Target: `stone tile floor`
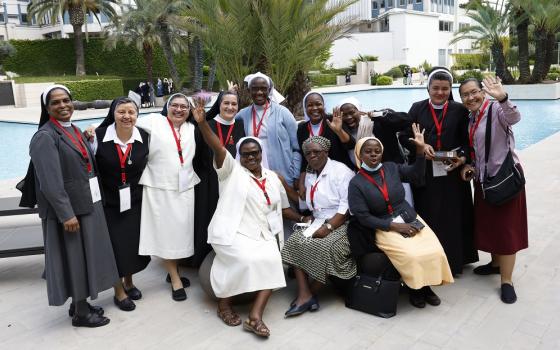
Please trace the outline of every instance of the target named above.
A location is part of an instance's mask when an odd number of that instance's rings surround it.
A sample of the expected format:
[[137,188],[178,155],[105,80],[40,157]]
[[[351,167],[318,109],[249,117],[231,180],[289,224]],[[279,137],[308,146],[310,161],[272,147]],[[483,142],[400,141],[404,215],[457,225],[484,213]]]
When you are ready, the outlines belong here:
[[[560,201],[560,132],[523,151],[520,155],[527,177],[530,248],[519,253],[514,279],[519,301],[512,305],[503,304],[499,298],[499,275],[484,277],[474,275],[470,265],[454,284],[435,288],[442,299],[441,306],[415,310],[408,302],[406,294],[401,294],[397,317],[383,319],[345,308],[343,302],[330,288],[320,294],[321,310],[291,319],[284,319],[283,315],[295,293],[295,281],[289,279],[288,287],[273,293],[264,318],[272,333],[269,340],[259,339],[238,327],[230,328],[221,323],[215,313],[215,305],[199,287],[196,270],[188,269],[183,272],[192,280],[192,287],[188,288],[189,300],[179,303],[170,300],[170,286],[164,282],[165,272],[157,259],[135,279],[144,296],[133,313],[119,311],[112,303],[112,291],[103,292],[95,303],[104,307],[112,322],[108,326],[96,329],[72,328],[66,307],[47,307],[45,282],[40,278],[43,268],[43,256],[34,256],[0,259],[0,349],[160,349],[353,349],[560,349],[560,216],[557,211]],[[247,305],[237,308],[243,318],[248,314]],[[489,262],[489,255],[481,252],[481,263]]]

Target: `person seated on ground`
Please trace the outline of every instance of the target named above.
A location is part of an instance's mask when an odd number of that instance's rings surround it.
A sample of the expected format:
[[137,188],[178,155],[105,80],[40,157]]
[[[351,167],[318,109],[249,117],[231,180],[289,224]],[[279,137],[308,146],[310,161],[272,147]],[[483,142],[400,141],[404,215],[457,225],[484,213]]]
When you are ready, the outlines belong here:
[[[349,169],[354,169],[354,165],[349,155],[349,151],[354,149],[355,144],[355,140],[351,137],[347,126],[342,122],[342,118],[336,118],[326,115],[324,99],[323,95],[317,92],[311,91],[305,95],[303,101],[305,122],[299,124],[297,131],[298,146],[300,150],[304,141],[312,136],[322,136],[328,139],[331,143],[331,147],[329,151],[328,157],[333,160],[343,163],[349,167]],[[301,199],[303,200],[305,196],[305,189],[304,185],[306,170],[308,164],[302,153],[302,159],[300,171],[300,176],[298,188]],[[339,109],[335,108],[334,114],[340,113]]]
[[[515,302],[517,298],[512,282],[512,276],[517,252],[528,247],[528,236],[527,213],[525,187],[522,188],[518,195],[498,206],[489,203],[484,197],[481,183],[485,181],[485,175],[495,177],[510,151],[518,172],[523,172],[519,159],[515,151],[515,143],[512,126],[520,121],[521,116],[516,106],[510,101],[499,79],[488,77],[483,80],[484,87],[480,81],[472,78],[463,81],[458,89],[464,105],[470,112],[469,135],[469,141],[471,149],[471,163],[464,166],[461,172],[462,180],[469,181],[474,178],[474,226],[475,248],[491,253],[493,259],[487,264],[476,267],[473,272],[479,275],[501,274],[501,301],[510,304]],[[488,114],[491,110],[493,115],[490,128],[491,132],[491,145],[486,163],[485,141],[487,126]],[[491,103],[486,94],[494,98],[497,102]]]
[[237,142],[237,162],[211,129],[205,116],[203,101],[197,101],[194,117],[204,139],[213,151],[215,167],[219,182],[220,194],[216,210],[208,228],[208,241],[212,246],[216,254],[211,270],[210,277],[212,288],[218,299],[217,315],[229,326],[236,326],[242,323],[240,317],[231,307],[231,298],[236,295],[257,291],[256,297],[248,318],[243,324],[243,329],[250,331],[259,336],[266,337],[270,336],[270,331],[262,319],[265,307],[273,289],[285,287],[286,283],[278,244],[282,243],[283,235],[282,215],[288,219],[300,222],[306,219],[291,209],[286,193],[278,176],[267,168],[260,139],[253,137],[244,137]]
[[355,249],[363,249],[361,245],[376,244],[389,258],[410,290],[410,301],[413,306],[422,308],[428,303],[435,306],[440,304],[440,299],[428,286],[454,282],[443,248],[434,233],[423,221],[405,199],[401,180],[419,184],[423,181],[425,169],[424,146],[424,138],[417,125],[412,125],[414,137],[411,141],[416,145],[417,153],[416,162],[412,165],[403,165],[390,162],[382,162],[383,146],[380,140],[374,137],[361,138],[356,144],[355,155],[361,170],[350,182],[348,192],[348,199],[350,211],[357,219],[361,225],[370,231],[362,232],[362,236],[350,237],[351,246]]
[[[348,184],[354,173],[344,164],[328,158],[328,153],[331,145],[329,140],[321,136],[312,136],[303,143],[303,150],[311,172],[307,173],[305,178],[306,196],[306,204],[312,212],[314,220],[313,224],[308,228],[303,227],[298,229],[289,237],[282,251],[282,258],[284,263],[293,266],[298,286],[298,294],[285,315],[287,317],[299,315],[305,312],[318,310],[319,304],[316,294],[322,285],[326,284],[328,276],[333,276],[347,281],[356,275],[356,263],[351,257],[348,239],[346,233],[347,228],[348,208],[347,196]],[[341,118],[338,114],[332,118]]]

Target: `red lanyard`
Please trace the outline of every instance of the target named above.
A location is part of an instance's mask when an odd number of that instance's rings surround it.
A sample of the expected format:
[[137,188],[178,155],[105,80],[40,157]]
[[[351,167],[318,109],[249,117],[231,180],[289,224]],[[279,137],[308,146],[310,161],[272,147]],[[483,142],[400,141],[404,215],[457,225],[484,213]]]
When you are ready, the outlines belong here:
[[269,103],[267,100],[267,103],[264,109],[264,111],[260,120],[257,127],[256,121],[257,115],[255,108],[253,104],[252,111],[252,116],[253,132],[253,136],[258,138],[259,136],[260,130],[265,117],[265,115],[269,107]]
[[122,150],[120,146],[121,145],[115,144],[119,158],[121,173],[121,180],[124,185],[126,182],[126,178],[125,163],[126,159],[130,153],[132,148],[133,143],[129,143],[127,146],[126,151],[125,150],[124,154]]
[[436,147],[438,151],[441,150],[441,136],[443,127],[443,123],[446,115],[448,106],[448,102],[445,102],[443,109],[441,120],[441,123],[440,120],[439,122],[434,109],[431,102],[429,102],[429,106],[435,126],[436,126],[437,136],[437,140]]
[[391,204],[390,203],[389,195],[387,187],[387,183],[385,182],[384,171],[383,169],[380,170],[381,180],[382,178],[383,187],[382,187],[368,174],[362,169],[360,169],[359,173],[365,177],[366,179],[377,187],[381,193],[385,201],[389,215],[393,213],[393,208]]
[[253,177],[251,177],[259,187],[263,193],[268,205],[272,204],[271,203],[271,202],[265,187],[266,182],[266,178],[261,182],[257,179]]
[[471,150],[471,160],[474,160],[475,155],[474,148],[474,135],[484,115],[484,113],[489,104],[489,100],[486,100],[479,112],[478,116],[471,127],[469,131],[469,143]]
[[314,198],[317,187],[320,180],[319,178],[315,183],[315,184],[311,186],[310,191],[310,200],[312,208],[313,209],[315,209]]
[[228,131],[227,136],[225,140],[223,139],[223,135],[221,125],[217,120],[216,122],[216,126],[218,133],[219,138],[222,145],[223,146],[227,145],[226,144],[226,143],[231,144],[233,144],[233,140],[230,139],[234,126],[234,124],[231,124]]
[[92,172],[92,166],[89,160],[87,149],[85,144],[77,128],[73,124],[72,126],[76,137],[75,137],[65,129],[62,126],[58,121],[51,116],[50,121],[66,135],[71,141],[79,150],[81,152],[82,156],[86,163],[88,173]]
[[[314,134],[313,131],[311,124],[311,122],[309,122],[307,126],[309,133],[310,136],[315,136]],[[324,125],[322,120],[321,123],[318,135],[315,135],[318,136],[322,136],[323,132],[323,129]]]
[[172,123],[168,118],[167,120],[168,122],[173,134],[176,144],[180,162],[182,167],[184,162],[182,151],[180,139],[180,135],[179,133],[179,138]]

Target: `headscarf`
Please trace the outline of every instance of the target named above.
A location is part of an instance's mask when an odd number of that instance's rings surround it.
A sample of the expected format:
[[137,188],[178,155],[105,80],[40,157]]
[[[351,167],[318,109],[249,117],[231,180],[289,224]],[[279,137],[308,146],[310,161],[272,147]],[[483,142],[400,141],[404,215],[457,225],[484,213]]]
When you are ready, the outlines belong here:
[[226,90],[220,92],[216,100],[206,114],[206,119],[209,120],[213,119],[220,114],[220,106],[225,95],[235,95],[237,99],[238,104],[239,106],[239,97],[237,93],[233,91],[231,91]]
[[[373,135],[374,122],[370,118],[366,116],[362,116],[358,125],[358,128],[356,136],[358,139],[372,135]],[[341,107],[346,104],[350,104],[356,107],[356,109],[360,112],[362,107],[358,99],[354,97],[349,97],[340,101],[339,107]]]
[[247,75],[244,79],[244,82],[248,83],[249,90],[254,79],[261,78],[267,81],[268,83],[269,90],[268,91],[268,97],[273,101],[279,104],[283,102],[285,99],[274,87],[274,83],[270,77],[260,72],[255,73]]
[[[427,89],[429,90],[430,85],[432,80],[436,74],[441,73],[446,75],[450,77],[450,84],[452,88],[453,84],[454,79],[452,74],[447,68],[443,67],[434,67],[430,72],[428,76],[427,83]],[[448,98],[448,101],[454,101],[453,94],[451,88],[450,94]]]
[[[37,203],[36,189],[35,184],[35,174],[33,162],[31,160],[29,163],[27,172],[25,178],[16,185],[16,188],[22,192],[22,195],[19,204],[20,207],[34,208]],[[72,97],[68,88],[62,85],[51,85],[44,90],[40,97],[41,109],[41,114],[39,124],[39,128],[49,121],[50,117],[47,107],[49,100],[49,95],[52,90],[59,89],[65,90],[72,101]]]
[[268,168],[267,154],[264,148],[261,140],[255,137],[251,136],[247,136],[242,138],[237,142],[236,147],[236,158],[235,158],[239,163],[241,157],[240,152],[240,148],[243,143],[247,140],[251,140],[255,142],[260,146],[261,150],[261,167],[269,169]]
[[381,148],[382,154],[384,150],[384,147],[381,141],[377,138],[373,136],[368,136],[370,137],[364,137],[359,139],[356,143],[354,150],[354,154],[356,161],[356,166],[361,169],[362,161],[360,157],[360,153],[363,146],[367,141],[372,140],[377,141],[379,144]]
[[161,112],[159,113],[161,114],[166,117],[167,117],[169,106],[172,100],[178,97],[182,97],[186,100],[188,105],[189,105],[189,117],[186,119],[190,119],[190,114],[192,110],[192,106],[188,97],[185,95],[181,93],[174,93],[176,94],[172,94],[168,99]]
[[330,149],[331,145],[331,141],[328,139],[322,136],[311,136],[302,143],[302,149],[305,150],[311,143],[315,143],[320,145],[323,150],[328,153]]
[[43,90],[40,100],[41,104],[41,114],[39,124],[39,128],[49,121],[50,116],[47,107],[49,100],[49,96],[50,92],[56,89],[61,89],[66,91],[71,100],[73,99],[69,90],[65,85],[55,84],[50,86]]
[[304,119],[305,121],[309,121],[310,119],[306,111],[306,100],[310,95],[315,94],[320,96],[323,102],[323,106],[324,105],[324,100],[325,102],[324,95],[318,92],[314,91],[310,91],[304,96],[303,101],[303,107]]
[[98,128],[103,127],[107,127],[115,122],[114,114],[117,107],[122,104],[131,103],[136,107],[137,112],[139,112],[138,106],[135,101],[129,98],[129,97],[122,96],[114,99],[111,104],[110,108],[106,117],[105,118],[98,127]]

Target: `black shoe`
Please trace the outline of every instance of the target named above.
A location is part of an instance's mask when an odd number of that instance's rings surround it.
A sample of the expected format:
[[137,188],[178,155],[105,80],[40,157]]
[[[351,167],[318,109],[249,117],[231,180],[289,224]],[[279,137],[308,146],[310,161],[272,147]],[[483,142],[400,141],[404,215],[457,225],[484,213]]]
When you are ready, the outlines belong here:
[[437,306],[441,304],[441,300],[440,299],[433,291],[430,287],[426,286],[421,289],[422,290],[424,294],[424,298],[425,302],[433,306]]
[[499,266],[492,266],[492,262],[488,263],[489,264],[479,266],[473,269],[473,272],[478,275],[483,275],[500,274],[500,270]]
[[515,290],[512,284],[504,283],[501,286],[501,299],[504,303],[508,304],[512,304],[516,302],[517,298]]
[[[190,280],[186,277],[180,277],[182,283],[184,288],[190,287]],[[166,282],[169,283],[171,283],[171,279],[169,274],[167,274],[166,278]]]
[[[91,313],[95,313],[99,315],[99,316],[103,316],[104,312],[103,308],[99,306],[92,306],[92,305],[88,303],[88,306]],[[71,303],[68,311],[69,317],[73,317],[75,313],[75,305],[72,303]]]
[[187,299],[187,295],[183,287],[177,290],[173,290],[173,288],[171,285],[172,295],[172,299],[176,301],[183,301]]
[[296,316],[304,313],[308,311],[317,311],[320,307],[318,301],[315,296],[312,296],[308,301],[303,304],[299,306],[295,305],[295,304],[290,306],[290,309],[285,312],[285,317],[287,317]]
[[89,313],[88,315],[81,317],[75,314],[72,319],[72,325],[75,327],[87,327],[92,328],[104,326],[110,323],[110,319],[99,315],[95,313]]
[[423,291],[420,289],[410,289],[409,292],[409,300],[411,304],[415,307],[419,308],[423,308],[427,305],[425,300]]
[[139,300],[142,298],[142,294],[140,290],[137,287],[133,286],[132,288],[128,289],[125,288],[125,292],[131,300]]
[[127,297],[124,299],[119,301],[115,296],[113,300],[115,302],[114,303],[120,310],[125,311],[133,311],[136,307],[135,303],[129,298],[131,297]]

